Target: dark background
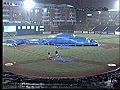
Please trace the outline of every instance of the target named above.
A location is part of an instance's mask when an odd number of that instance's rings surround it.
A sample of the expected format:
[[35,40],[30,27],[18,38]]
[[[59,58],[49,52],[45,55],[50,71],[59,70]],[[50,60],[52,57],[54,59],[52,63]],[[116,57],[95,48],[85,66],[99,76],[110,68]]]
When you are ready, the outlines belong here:
[[[109,9],[107,10],[112,9],[115,7],[115,4],[117,0],[34,0],[35,2],[40,3],[49,4],[47,3],[54,4],[66,4],[74,6],[74,8],[85,8],[88,7],[86,8],[94,7],[92,8],[106,7]],[[85,14],[86,12],[81,11],[77,11],[76,14],[76,19],[79,23],[80,19],[81,21],[85,20]]]
[[46,3],[59,4],[69,4],[73,5],[73,6],[78,8],[85,7],[105,7],[110,8],[108,9],[114,8],[115,2],[118,0],[33,0],[36,2],[42,3]]

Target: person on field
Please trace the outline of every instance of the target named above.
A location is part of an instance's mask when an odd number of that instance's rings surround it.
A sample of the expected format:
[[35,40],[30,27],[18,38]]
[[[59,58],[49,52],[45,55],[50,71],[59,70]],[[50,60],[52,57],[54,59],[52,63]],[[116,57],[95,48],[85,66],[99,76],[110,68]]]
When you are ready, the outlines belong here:
[[14,43],[13,45],[15,49],[17,46],[18,45]]
[[58,56],[58,51],[55,51],[55,55]]
[[51,59],[51,56],[49,51],[48,54],[48,58]]
[[59,49],[58,45],[56,48]]

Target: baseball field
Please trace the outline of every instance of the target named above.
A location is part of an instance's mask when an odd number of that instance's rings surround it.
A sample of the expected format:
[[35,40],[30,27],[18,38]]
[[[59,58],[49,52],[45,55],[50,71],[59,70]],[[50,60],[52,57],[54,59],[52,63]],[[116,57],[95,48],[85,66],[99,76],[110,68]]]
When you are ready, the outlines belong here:
[[[91,34],[76,34],[74,35],[82,36],[94,39],[98,41],[100,45],[98,46],[69,46],[69,48],[65,49],[57,49],[56,46],[52,45],[35,45],[37,44],[31,45],[19,45],[15,48],[11,46],[7,46],[3,45],[3,70],[11,71],[16,73],[19,74],[30,76],[49,77],[82,77],[86,76],[95,75],[106,72],[110,70],[114,69],[120,65],[120,52],[119,45],[120,47],[119,40],[119,35],[109,35]],[[69,62],[53,61],[48,58],[48,52],[52,53],[51,54],[51,56],[55,56],[55,52],[56,50],[58,51],[60,56],[65,56],[72,57],[75,59]],[[25,35],[21,36],[13,36],[3,37],[3,41],[7,39],[34,39],[46,37],[49,35],[29,35],[23,36]],[[107,65],[111,63],[117,64],[116,65],[115,67],[111,67]],[[9,66],[4,65],[7,63],[13,63],[13,65]]]

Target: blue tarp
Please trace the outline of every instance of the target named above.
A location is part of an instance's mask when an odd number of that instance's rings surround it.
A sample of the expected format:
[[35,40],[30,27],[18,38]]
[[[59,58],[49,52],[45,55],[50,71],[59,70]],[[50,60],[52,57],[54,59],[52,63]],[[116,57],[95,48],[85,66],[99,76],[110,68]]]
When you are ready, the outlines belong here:
[[73,34],[69,33],[61,33],[54,35],[50,35],[46,38],[34,39],[26,40],[28,39],[16,39],[14,40],[10,39],[9,41],[9,39],[5,41],[4,42],[4,43],[8,44],[12,43],[10,44],[18,44],[16,45],[25,44],[44,44],[59,45],[69,45],[67,46],[74,45],[98,45],[98,42],[96,40],[84,37],[77,36]]

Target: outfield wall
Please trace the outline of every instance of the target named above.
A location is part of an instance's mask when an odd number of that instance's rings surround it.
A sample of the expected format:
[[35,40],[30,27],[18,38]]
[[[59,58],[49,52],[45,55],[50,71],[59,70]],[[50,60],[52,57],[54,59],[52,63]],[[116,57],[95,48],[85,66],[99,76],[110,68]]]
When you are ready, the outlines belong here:
[[106,32],[94,31],[74,31],[74,33],[79,34],[103,34],[108,35],[106,34],[113,35],[120,35],[120,32]]
[[79,34],[79,33],[83,34],[81,33],[86,34],[109,34],[113,35],[111,34],[115,35],[113,34],[117,35],[120,35],[120,32],[109,31],[105,32],[97,31],[93,31],[83,28],[83,27],[82,25],[80,30],[77,29],[75,25],[44,25],[46,26],[40,25],[29,25],[23,24],[25,25],[21,24],[7,24],[3,26],[3,36],[12,35],[27,35],[42,34],[52,34],[63,33],[67,33],[65,32],[70,33],[75,33]]
[[42,25],[29,25],[23,24],[25,25],[21,24],[8,24],[4,25],[2,29],[4,30],[2,30],[4,35],[6,33],[13,34],[11,33],[16,33],[16,35],[24,35],[39,34],[44,34],[48,32],[49,32],[53,34],[56,33],[54,34],[59,33],[68,32],[73,33],[74,31],[75,29],[76,31],[75,25],[55,25],[57,26],[53,25],[44,25],[46,26]]
[[113,34],[118,35],[120,35],[120,32],[116,31],[117,32],[111,31],[106,32],[94,31],[89,31],[91,30],[87,31],[86,30],[84,31],[85,30],[81,31],[83,30],[79,31],[81,30],[76,30],[74,25],[72,26],[67,25],[53,26],[55,27],[51,26],[52,27],[48,26],[36,25],[7,25],[3,26],[3,36],[8,36],[12,35],[10,36],[19,35],[27,35],[42,34],[50,34],[65,33],[74,33],[79,34],[79,33],[83,34],[81,33],[86,34],[106,34],[115,35]]

